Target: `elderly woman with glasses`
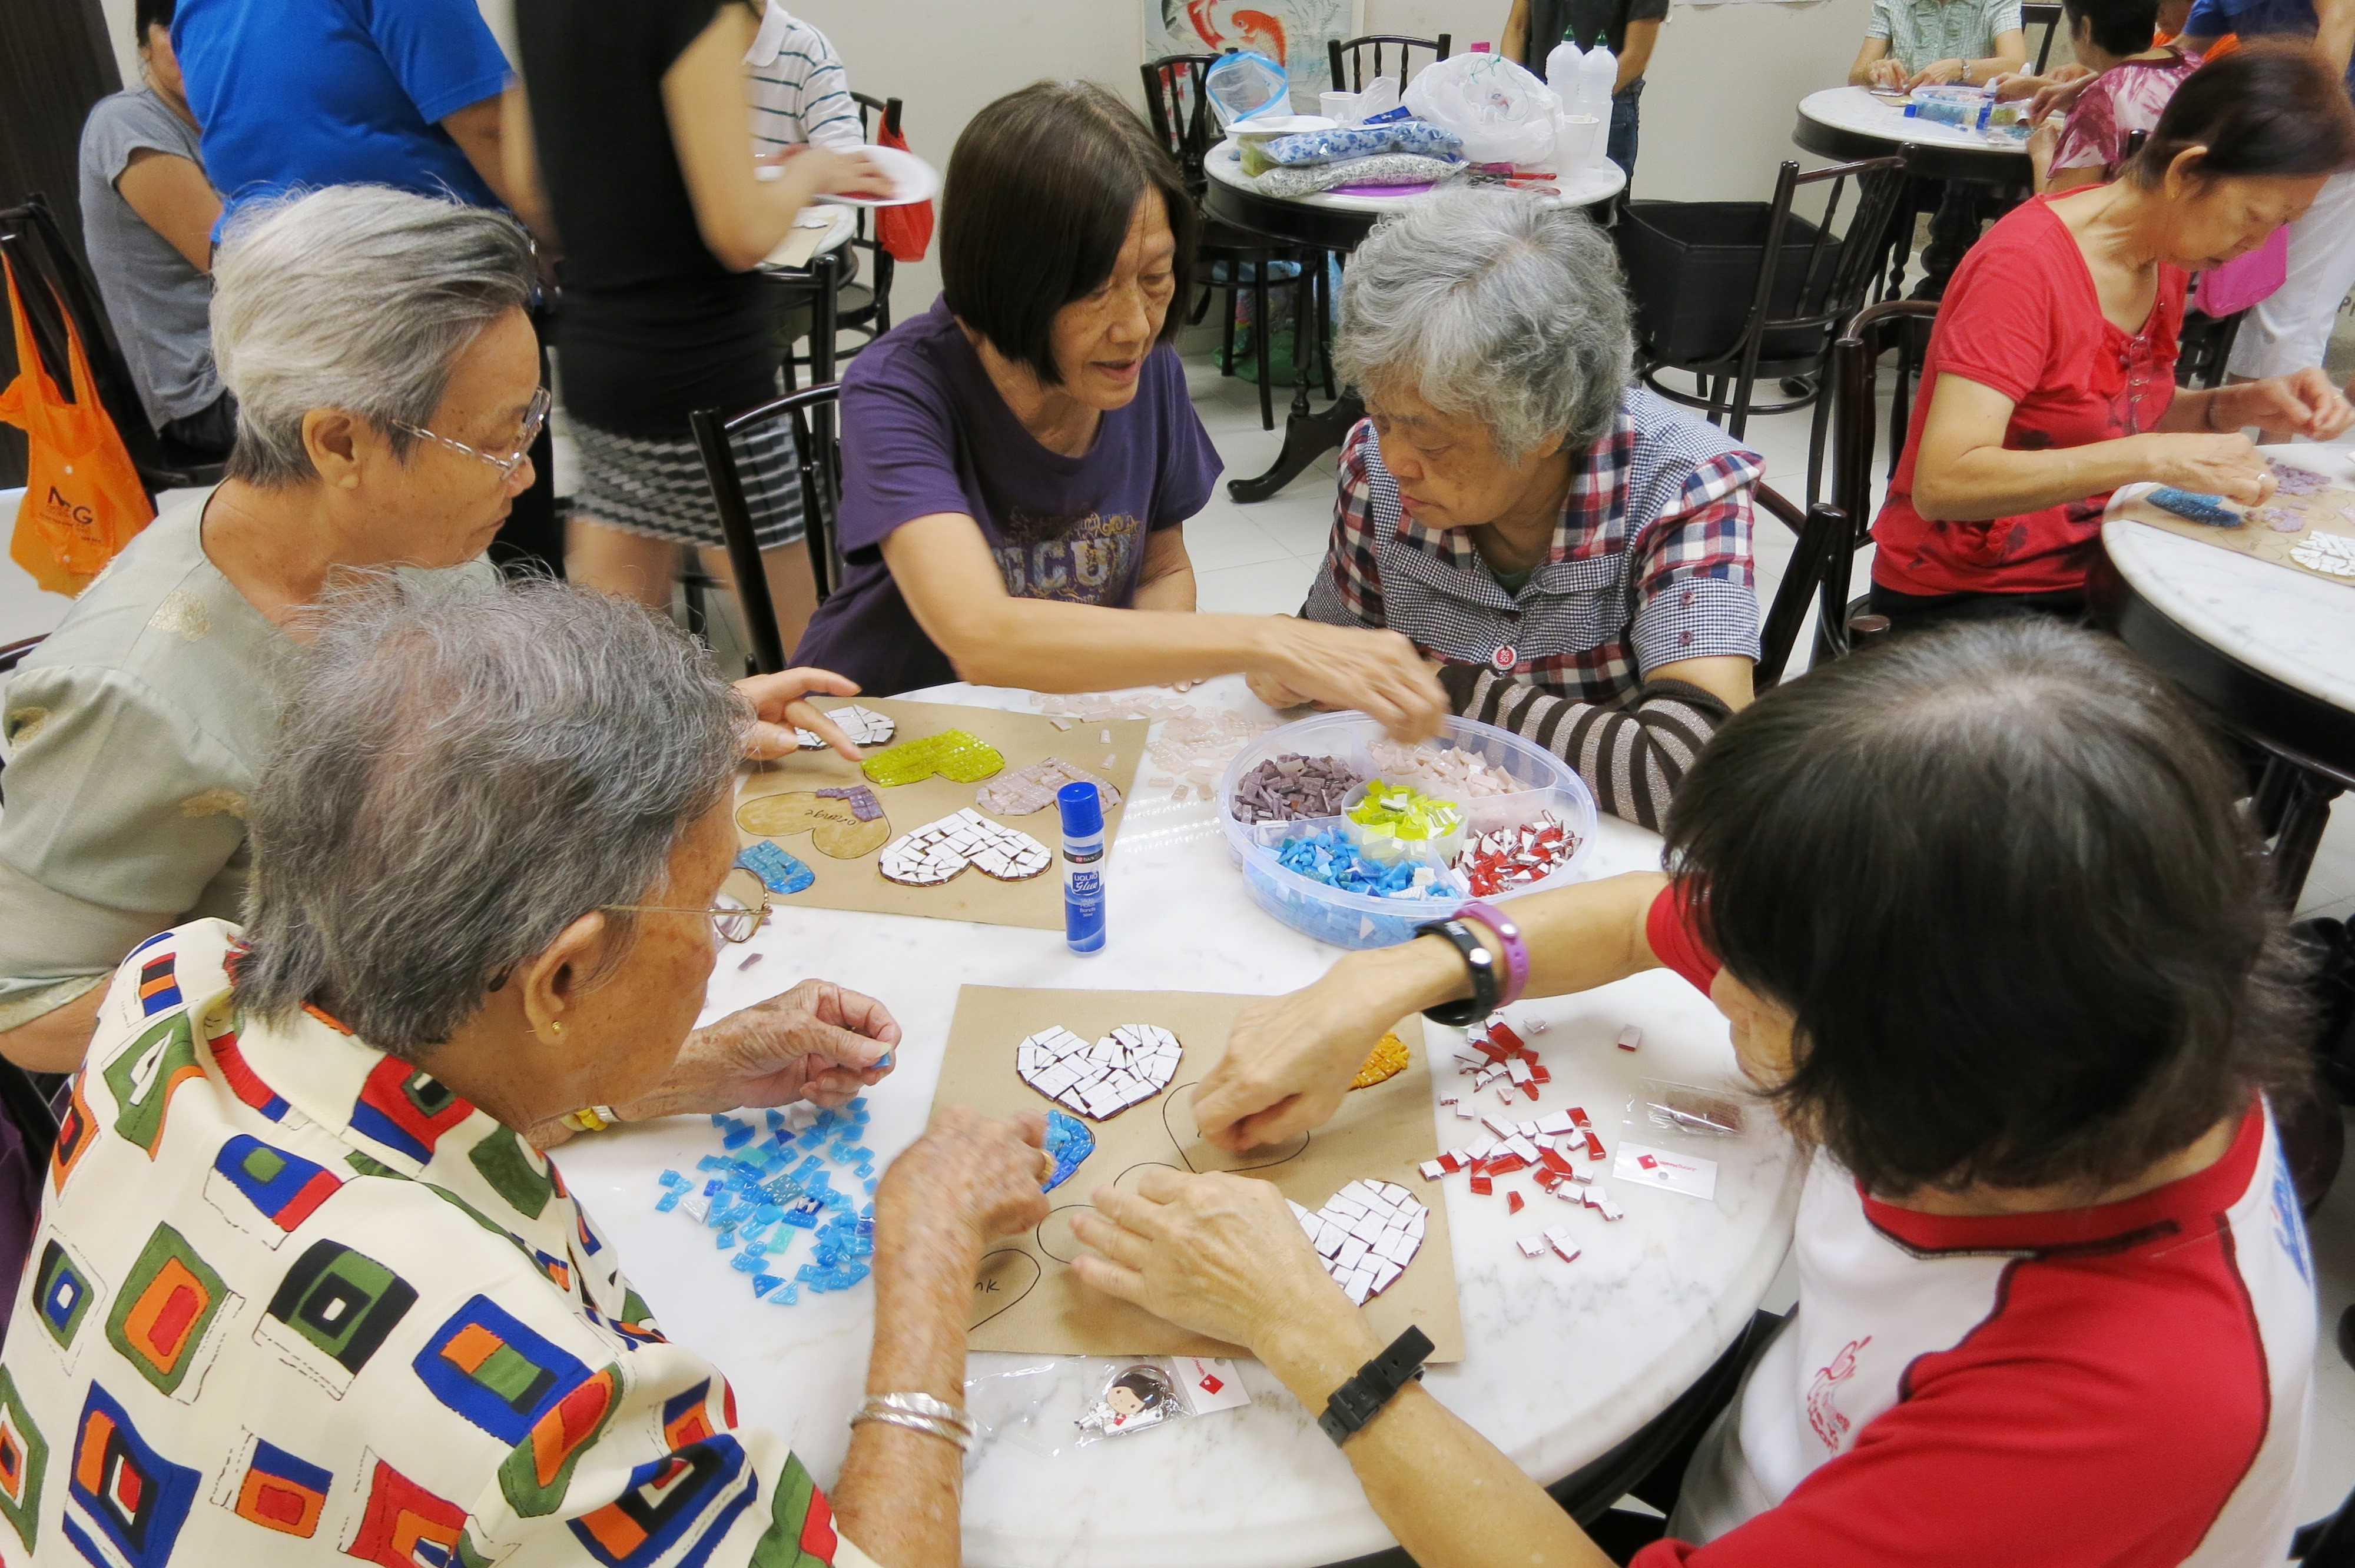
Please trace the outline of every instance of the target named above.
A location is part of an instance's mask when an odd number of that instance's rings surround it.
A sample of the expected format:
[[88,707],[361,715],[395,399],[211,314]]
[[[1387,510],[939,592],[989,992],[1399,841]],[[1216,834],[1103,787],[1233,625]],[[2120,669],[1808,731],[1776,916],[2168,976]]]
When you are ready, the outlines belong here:
[[[1750,700],[1759,628],[1750,544],[1750,490],[1761,475],[1760,459],[1630,381],[1633,348],[1628,309],[1610,242],[1584,217],[1526,194],[1468,190],[1441,194],[1380,227],[1353,256],[1343,288],[1335,363],[1360,391],[1369,415],[1345,441],[1329,552],[1301,613],[1311,621],[1399,630],[1435,662],[1455,713],[1508,727],[1561,755],[1591,784],[1604,810],[1656,828],[1676,787],[1715,728]],[[1252,689],[1274,706],[1293,705],[1310,694],[1256,675]]]
[[687,1034],[706,991],[733,855],[732,774],[751,711],[687,637],[629,603],[537,581],[463,602],[388,591],[339,598],[318,620],[250,807],[255,862],[244,929],[201,917],[146,940],[117,972],[69,1111],[0,1382],[0,1416],[16,1462],[0,1512],[27,1558],[293,1565],[341,1553],[368,1562],[909,1565],[956,1561],[961,1459],[975,1429],[960,1405],[971,1283],[986,1244],[1045,1218],[1043,1121],[948,1111],[889,1168],[872,1199],[875,1326],[866,1388],[831,1500],[777,1436],[741,1425],[721,1370],[664,1335],[556,1168],[522,1136],[571,1107],[672,1094],[694,1109],[798,1098],[794,1081],[747,1081],[697,1055]]
[[[526,454],[549,413],[526,303],[535,287],[529,241],[503,214],[373,186],[341,186],[244,210],[218,253],[212,328],[218,366],[240,408],[225,482],[168,507],[78,599],[63,623],[25,662],[5,691],[7,810],[0,819],[0,1051],[25,1067],[69,1072],[82,1059],[104,978],[140,938],[190,916],[236,916],[249,875],[246,801],[275,726],[271,670],[289,646],[293,614],[344,571],[400,568],[431,592],[475,593],[496,579],[481,555],[533,472]],[[807,671],[747,683],[761,716],[834,734],[798,697],[813,688],[848,694],[850,683]],[[793,737],[764,725],[752,742],[762,752],[791,748]]]

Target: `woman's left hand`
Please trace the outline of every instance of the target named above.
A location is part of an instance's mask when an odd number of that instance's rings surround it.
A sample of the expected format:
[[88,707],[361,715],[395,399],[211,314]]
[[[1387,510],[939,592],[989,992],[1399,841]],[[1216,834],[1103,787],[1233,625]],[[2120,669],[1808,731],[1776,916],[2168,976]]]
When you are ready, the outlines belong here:
[[1279,1189],[1270,1183],[1222,1173],[1187,1175],[1164,1168],[1147,1168],[1134,1192],[1105,1186],[1092,1194],[1093,1208],[1073,1215],[1073,1234],[1097,1255],[1082,1255],[1072,1266],[1085,1283],[1186,1329],[1262,1352],[1275,1331],[1316,1333],[1327,1324],[1344,1333],[1356,1310],[1329,1277]]
[[2322,369],[2310,367],[2285,376],[2238,385],[2226,388],[2228,416],[2235,427],[2254,425],[2270,432],[2287,430],[2318,441],[2331,440],[2355,424],[2355,409]]
[[795,729],[806,729],[823,738],[836,752],[852,761],[861,760],[861,752],[831,720],[820,714],[806,699],[813,694],[852,696],[861,688],[850,679],[818,668],[798,667],[777,673],[750,676],[735,683],[736,689],[753,705],[757,721],[744,741],[744,756],[752,760],[769,760],[794,754],[800,748]]
[[826,1107],[839,1107],[886,1075],[895,1064],[883,1061],[901,1041],[901,1030],[880,1001],[829,982],[813,979],[691,1033],[664,1085],[644,1102],[623,1108],[625,1119],[782,1105],[805,1098]]

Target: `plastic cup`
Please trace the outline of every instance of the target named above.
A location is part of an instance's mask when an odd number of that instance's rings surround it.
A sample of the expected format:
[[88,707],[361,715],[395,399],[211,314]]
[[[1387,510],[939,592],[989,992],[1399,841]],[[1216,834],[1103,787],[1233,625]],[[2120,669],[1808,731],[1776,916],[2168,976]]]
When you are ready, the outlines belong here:
[[1345,126],[1357,125],[1361,119],[1360,109],[1361,95],[1355,92],[1327,90],[1320,93],[1319,108],[1322,114]]
[[1593,115],[1561,115],[1558,120],[1556,148],[1556,175],[1558,179],[1568,182],[1593,164],[1600,148],[1600,121]]

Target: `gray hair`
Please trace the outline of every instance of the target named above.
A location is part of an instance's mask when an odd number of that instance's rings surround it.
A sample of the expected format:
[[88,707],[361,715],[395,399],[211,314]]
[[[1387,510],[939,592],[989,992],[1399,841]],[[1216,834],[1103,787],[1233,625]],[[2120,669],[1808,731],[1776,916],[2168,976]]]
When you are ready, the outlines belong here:
[[1634,367],[1630,313],[1612,242],[1582,214],[1529,193],[1458,188],[1436,194],[1379,225],[1347,264],[1333,359],[1341,376],[1372,393],[1386,385],[1409,387],[1436,410],[1480,416],[1505,461],[1515,463],[1546,437],[1561,433],[1572,448],[1591,444],[1611,429]]
[[485,326],[530,300],[535,285],[532,248],[524,231],[504,214],[378,185],[339,185],[250,204],[235,217],[215,256],[211,327],[216,366],[238,404],[238,431],[226,475],[265,488],[301,484],[317,477],[303,441],[303,420],[312,409],[333,407],[362,416],[384,430],[396,455],[405,461],[415,440],[392,422],[430,427],[457,358]]
[[[527,580],[485,594],[428,597],[380,577],[331,596],[316,616],[317,632],[293,666],[277,740],[249,803],[252,874],[244,908],[249,951],[237,969],[239,1001],[253,1016],[282,1020],[314,1001],[380,1050],[415,1060],[474,1014],[488,986],[541,950],[582,913],[618,904],[660,903],[674,842],[727,791],[751,712],[702,649],[666,622],[624,601],[547,580]],[[632,936],[631,916],[612,914],[620,952]]]

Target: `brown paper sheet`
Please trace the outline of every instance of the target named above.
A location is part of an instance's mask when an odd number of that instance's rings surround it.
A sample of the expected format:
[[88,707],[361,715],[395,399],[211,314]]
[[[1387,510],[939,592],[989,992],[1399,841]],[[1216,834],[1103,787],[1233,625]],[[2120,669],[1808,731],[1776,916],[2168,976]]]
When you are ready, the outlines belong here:
[[[2355,587],[2355,577],[2340,577],[2311,568],[2292,557],[2292,549],[2316,531],[2355,538],[2355,488],[2331,482],[2312,494],[2298,495],[2278,491],[2264,506],[2252,509],[2226,503],[2249,515],[2240,527],[2225,528],[2204,524],[2163,510],[2140,498],[2118,505],[2114,515],[2286,567],[2307,577]],[[2308,482],[2316,476],[2295,464],[2273,463],[2276,475],[2294,475]],[[2275,526],[2295,521],[2297,527]]]
[[1056,1023],[1092,1041],[1126,1023],[1154,1023],[1177,1033],[1185,1052],[1168,1088],[1103,1123],[1079,1118],[1097,1139],[1095,1151],[1049,1199],[1056,1207],[1038,1230],[1001,1243],[986,1256],[975,1290],[970,1345],[973,1350],[1037,1354],[1237,1356],[1248,1351],[1184,1330],[1084,1286],[1067,1264],[1081,1249],[1069,1230],[1070,1218],[1101,1185],[1132,1183],[1144,1167],[1237,1171],[1274,1182],[1290,1199],[1314,1210],[1354,1179],[1379,1179],[1404,1186],[1429,1208],[1424,1243],[1399,1278],[1361,1309],[1385,1342],[1413,1323],[1434,1341],[1433,1363],[1461,1361],[1464,1344],[1445,1206],[1436,1184],[1423,1182],[1416,1167],[1437,1154],[1429,1065],[1419,1017],[1398,1028],[1412,1054],[1409,1067],[1381,1084],[1350,1092],[1334,1120],[1290,1147],[1235,1155],[1199,1140],[1188,1110],[1192,1088],[1221,1057],[1234,1016],[1255,997],[1220,994],[1007,989],[962,987],[935,1097],[934,1107],[962,1103],[995,1116],[1058,1107],[1027,1085],[1016,1071],[1016,1047],[1023,1038]]
[[[763,795],[870,784],[890,821],[890,832],[854,858],[837,859],[815,848],[810,830],[776,835],[772,842],[812,868],[816,881],[797,895],[771,895],[775,904],[924,916],[1060,931],[1064,927],[1059,813],[1052,805],[1028,816],[1010,818],[984,813],[1041,842],[1057,858],[1044,874],[1023,882],[1000,882],[971,867],[943,885],[921,888],[890,882],[876,868],[881,845],[914,828],[975,805],[976,793],[988,780],[960,784],[938,775],[919,783],[888,788],[868,783],[858,765],[826,750],[806,752],[750,769],[741,781],[737,810]],[[892,744],[962,728],[1000,750],[1009,771],[1055,757],[1111,781],[1123,793],[1124,805],[1106,812],[1106,853],[1110,856],[1150,727],[1145,721],[1072,721],[1070,730],[1057,730],[1046,716],[969,706],[862,697],[819,701],[821,713],[855,705],[890,715],[899,725]],[[745,895],[759,885],[741,869],[730,876],[730,892]],[[840,811],[837,828],[847,832],[851,813],[843,802],[828,801]],[[739,842],[748,846],[764,836],[741,830]],[[1111,744],[1098,738],[1109,729]]]

